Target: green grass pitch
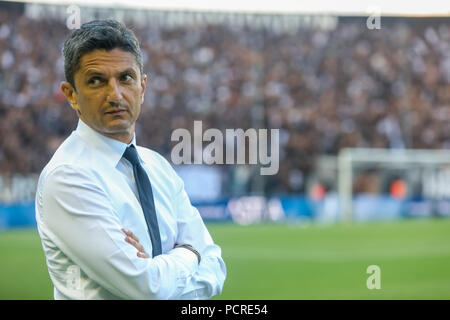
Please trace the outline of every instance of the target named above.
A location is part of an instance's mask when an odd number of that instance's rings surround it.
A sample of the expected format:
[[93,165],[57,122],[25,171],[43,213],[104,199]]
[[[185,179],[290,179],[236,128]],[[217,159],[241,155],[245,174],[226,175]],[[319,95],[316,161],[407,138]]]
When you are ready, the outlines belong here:
[[[450,299],[450,219],[429,219],[342,225],[263,224],[248,226],[239,226],[232,224],[207,224],[214,239],[222,248],[222,254],[227,266],[227,278],[222,295],[213,299]],[[53,289],[47,271],[39,237],[35,230],[0,231],[0,299],[53,299]],[[369,290],[365,284],[369,276],[366,272],[368,265],[378,265],[381,270],[381,289]]]

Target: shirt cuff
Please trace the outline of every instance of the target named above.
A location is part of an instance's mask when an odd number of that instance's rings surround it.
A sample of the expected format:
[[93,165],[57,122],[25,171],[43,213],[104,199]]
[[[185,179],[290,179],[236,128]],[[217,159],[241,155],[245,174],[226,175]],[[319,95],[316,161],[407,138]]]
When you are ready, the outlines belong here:
[[178,247],[173,249],[168,253],[173,256],[174,256],[180,260],[183,265],[190,271],[190,274],[194,274],[198,269],[198,258],[196,254],[190,250],[186,248],[180,247]]

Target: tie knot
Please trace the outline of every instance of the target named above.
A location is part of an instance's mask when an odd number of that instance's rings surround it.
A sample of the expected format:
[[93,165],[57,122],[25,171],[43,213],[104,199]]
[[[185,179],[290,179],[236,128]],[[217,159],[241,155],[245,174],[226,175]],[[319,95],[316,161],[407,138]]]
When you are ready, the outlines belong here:
[[134,145],[130,145],[132,146],[127,147],[123,155],[123,157],[129,161],[133,166],[139,164],[139,160],[136,148],[135,149]]

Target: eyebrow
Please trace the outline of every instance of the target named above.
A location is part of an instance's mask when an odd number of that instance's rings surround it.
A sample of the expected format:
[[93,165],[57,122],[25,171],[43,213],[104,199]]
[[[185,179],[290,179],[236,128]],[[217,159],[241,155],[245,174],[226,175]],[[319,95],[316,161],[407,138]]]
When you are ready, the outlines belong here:
[[[101,72],[92,70],[88,70],[88,71],[84,73],[85,77],[98,76],[105,76],[105,74]],[[119,76],[121,76],[125,74],[131,73],[135,75],[136,75],[136,71],[132,68],[128,68],[118,73]]]
[[119,73],[119,75],[122,75],[130,73],[135,74],[136,74],[136,71],[132,68],[127,68],[127,69]]
[[100,72],[96,71],[91,71],[93,70],[89,71],[88,71],[83,74],[87,77],[94,76],[104,76],[104,74]]

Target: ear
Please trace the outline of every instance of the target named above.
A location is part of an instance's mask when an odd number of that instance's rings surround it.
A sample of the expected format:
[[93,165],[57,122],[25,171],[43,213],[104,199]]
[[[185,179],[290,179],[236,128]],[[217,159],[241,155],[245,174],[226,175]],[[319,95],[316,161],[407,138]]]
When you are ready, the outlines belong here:
[[81,114],[77,100],[77,94],[74,87],[68,82],[63,81],[65,82],[61,82],[60,87],[61,90],[70,104],[73,109],[77,111],[78,114]]
[[144,97],[146,88],[147,76],[146,74],[142,74],[141,79],[141,103],[145,102],[144,101]]

